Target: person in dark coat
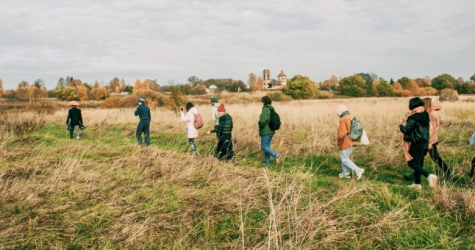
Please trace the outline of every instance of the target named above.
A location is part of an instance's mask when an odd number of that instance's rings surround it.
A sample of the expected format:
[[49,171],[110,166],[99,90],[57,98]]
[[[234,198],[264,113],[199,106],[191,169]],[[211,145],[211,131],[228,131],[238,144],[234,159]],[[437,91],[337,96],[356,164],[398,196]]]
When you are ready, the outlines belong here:
[[77,140],[81,139],[80,138],[80,127],[83,123],[81,111],[77,106],[79,105],[77,101],[73,101],[69,103],[70,104],[68,105],[73,107],[69,110],[66,122],[67,126],[68,124],[68,129],[70,133],[70,139],[74,138],[73,137],[73,132],[75,127],[77,130]]
[[219,124],[213,130],[207,131],[206,134],[217,133],[218,140],[218,144],[215,153],[216,157],[221,160],[228,160],[232,159],[234,163],[234,159],[235,155],[233,149],[232,134],[233,124],[232,117],[227,113],[223,104],[220,104],[217,110],[219,118]]
[[147,148],[150,144],[150,133],[149,128],[150,126],[151,116],[149,107],[145,105],[144,100],[145,99],[140,99],[138,103],[139,103],[139,107],[138,105],[136,112],[135,110],[135,116],[139,116],[140,120],[140,121],[137,127],[136,133],[136,137],[139,145],[143,144],[142,143],[142,133],[144,134],[144,138]]
[[[430,118],[424,107],[424,103],[420,97],[416,97],[411,99],[410,98],[409,107],[411,113],[407,120],[401,118],[399,128],[404,135],[404,141],[410,144],[408,152],[412,159],[411,158],[408,162],[409,167],[413,169],[415,178],[414,183],[407,187],[421,189],[421,175],[427,177],[430,187],[436,187],[438,176],[429,173],[423,169],[424,157],[428,151],[430,132]],[[402,124],[406,122],[406,126]]]

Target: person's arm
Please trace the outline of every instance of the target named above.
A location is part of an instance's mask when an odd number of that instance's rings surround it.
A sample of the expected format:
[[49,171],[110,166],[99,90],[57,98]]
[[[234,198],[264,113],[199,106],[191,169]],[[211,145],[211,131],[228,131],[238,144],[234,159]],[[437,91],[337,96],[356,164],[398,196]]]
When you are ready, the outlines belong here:
[[71,110],[69,110],[68,112],[67,121],[66,119],[66,124],[69,124],[71,117]]
[[348,125],[349,119],[348,119],[344,117],[342,118],[340,118],[338,130],[337,137],[338,142],[341,142],[349,133]]
[[415,124],[415,120],[413,119],[408,119],[406,124],[405,126],[401,124],[399,126],[401,132],[405,134],[409,134],[414,130]]
[[182,121],[185,122],[189,122],[190,120],[189,112],[185,113],[187,114],[185,115],[184,111],[180,111],[180,116]]
[[137,108],[134,114],[136,115],[134,116],[138,116],[139,114],[139,113],[140,106],[138,107]]
[[149,121],[150,123],[151,121],[151,114],[150,109],[148,109]]
[[270,117],[270,110],[266,108],[263,108],[262,111],[261,115],[260,115],[258,124],[260,129],[261,129],[267,125]]

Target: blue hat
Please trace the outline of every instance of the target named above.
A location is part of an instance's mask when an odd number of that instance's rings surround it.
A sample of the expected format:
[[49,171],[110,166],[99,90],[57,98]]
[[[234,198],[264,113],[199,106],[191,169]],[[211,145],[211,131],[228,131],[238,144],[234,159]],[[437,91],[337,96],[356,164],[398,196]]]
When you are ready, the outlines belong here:
[[140,101],[139,102],[143,104],[144,104],[144,99],[142,98],[138,100]]

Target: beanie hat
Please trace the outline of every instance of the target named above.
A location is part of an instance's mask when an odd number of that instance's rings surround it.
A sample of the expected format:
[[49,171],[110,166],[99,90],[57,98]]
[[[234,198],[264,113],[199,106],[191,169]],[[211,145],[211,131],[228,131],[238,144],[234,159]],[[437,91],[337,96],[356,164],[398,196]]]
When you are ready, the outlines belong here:
[[225,112],[225,109],[224,104],[222,104],[218,107],[217,111],[220,112]]
[[144,99],[142,98],[138,100],[140,101],[139,102],[143,104],[144,104]]
[[347,107],[343,104],[341,104],[337,106],[336,110],[335,110],[337,115],[340,116],[341,116],[342,113],[346,111],[347,111]]
[[211,100],[211,102],[218,102],[218,98],[216,97],[212,97]]

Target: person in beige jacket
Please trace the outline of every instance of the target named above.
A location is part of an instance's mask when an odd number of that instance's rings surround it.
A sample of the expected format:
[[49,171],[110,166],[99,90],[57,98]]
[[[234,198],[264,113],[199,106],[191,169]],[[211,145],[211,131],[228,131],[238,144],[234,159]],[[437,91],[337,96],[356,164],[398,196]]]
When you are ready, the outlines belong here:
[[351,121],[354,117],[348,112],[346,105],[341,104],[336,107],[336,114],[340,117],[338,129],[337,141],[340,152],[340,156],[342,169],[342,173],[338,174],[340,178],[351,178],[351,170],[355,171],[357,181],[361,179],[365,170],[359,167],[351,161],[350,156],[355,146],[359,144],[359,140],[353,142],[348,136],[350,132],[351,125]]

